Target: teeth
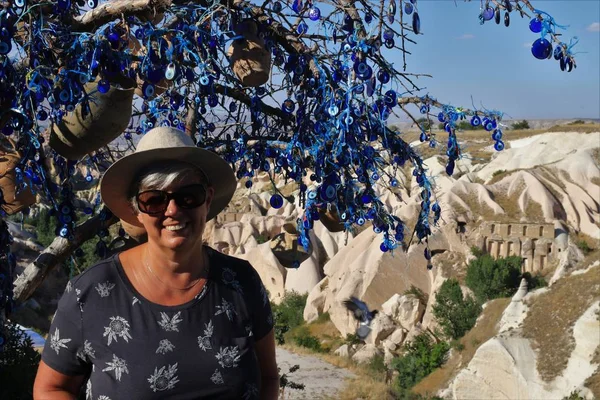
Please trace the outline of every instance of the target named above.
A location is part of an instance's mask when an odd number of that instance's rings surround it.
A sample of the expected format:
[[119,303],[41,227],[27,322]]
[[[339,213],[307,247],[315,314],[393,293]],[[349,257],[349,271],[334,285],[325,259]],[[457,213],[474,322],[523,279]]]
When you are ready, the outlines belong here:
[[184,223],[182,224],[167,226],[165,226],[165,230],[166,229],[170,231],[176,231],[185,228],[186,224]]

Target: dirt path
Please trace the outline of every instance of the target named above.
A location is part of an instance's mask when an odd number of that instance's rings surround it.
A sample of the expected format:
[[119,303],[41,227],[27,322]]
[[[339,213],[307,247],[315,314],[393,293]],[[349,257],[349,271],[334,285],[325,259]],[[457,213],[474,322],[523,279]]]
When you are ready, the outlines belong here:
[[278,347],[276,352],[278,367],[281,367],[280,374],[288,373],[290,367],[297,364],[301,367],[296,371],[288,376],[293,382],[306,385],[304,391],[298,390],[286,389],[285,399],[305,399],[315,400],[325,398],[336,398],[336,393],[345,386],[346,379],[357,377],[354,373],[325,362],[314,356],[302,355],[295,354]]

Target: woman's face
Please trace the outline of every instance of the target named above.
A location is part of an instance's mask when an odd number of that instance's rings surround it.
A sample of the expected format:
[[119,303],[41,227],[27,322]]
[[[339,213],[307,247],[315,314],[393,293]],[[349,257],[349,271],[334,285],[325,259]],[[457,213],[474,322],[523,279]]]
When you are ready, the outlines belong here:
[[[175,199],[169,199],[167,207],[165,211],[157,215],[152,215],[139,212],[137,218],[146,230],[148,235],[148,241],[157,245],[166,250],[191,250],[202,243],[202,236],[206,223],[206,219],[215,190],[211,187],[206,187],[206,200],[202,205],[195,208],[183,208],[176,204]],[[192,185],[202,183],[200,178],[192,177],[187,177],[163,189],[168,193],[176,193],[181,189]],[[141,188],[138,193],[149,190],[156,188]]]

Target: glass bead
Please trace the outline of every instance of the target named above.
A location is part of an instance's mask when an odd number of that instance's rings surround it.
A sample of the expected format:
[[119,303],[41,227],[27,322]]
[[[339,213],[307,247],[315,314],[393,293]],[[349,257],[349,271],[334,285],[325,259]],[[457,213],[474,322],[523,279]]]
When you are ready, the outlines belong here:
[[[107,80],[103,79],[98,82],[97,88],[99,92],[104,94],[108,92],[110,88],[110,84]],[[61,94],[61,99],[62,97],[62,92]]]
[[495,22],[496,24],[500,24],[501,20],[501,14],[499,8],[500,7],[496,7],[495,12]]
[[368,13],[366,13],[364,19],[365,23],[370,24],[372,22],[373,18],[372,14]]
[[394,38],[394,32],[390,29],[386,29],[383,33],[383,39],[385,40],[389,40]]
[[270,200],[270,204],[273,208],[278,209],[282,207],[283,205],[283,200],[282,196],[278,194],[275,194],[271,196]]
[[555,60],[559,60],[562,58],[563,50],[561,45],[557,45],[559,46],[555,47],[553,54]]
[[452,176],[454,170],[455,164],[454,160],[450,160],[447,164],[445,169],[448,176]]
[[218,104],[218,97],[217,95],[213,93],[208,96],[208,102],[207,100],[208,105],[212,108],[216,107]]
[[419,137],[420,142],[425,142],[427,139],[427,135],[426,133],[422,131],[420,135],[420,139]]
[[380,248],[381,251],[383,252],[387,252],[389,249],[385,243],[381,243]]
[[319,8],[315,6],[314,6],[310,8],[308,13],[309,17],[310,20],[314,21],[318,21],[321,15],[321,12]]
[[505,12],[504,19],[504,23],[505,27],[509,27],[510,23],[510,16],[509,12]]
[[497,151],[501,151],[503,150],[505,146],[503,142],[504,141],[498,140],[494,145],[494,149]]
[[169,80],[173,80],[175,78],[176,72],[176,66],[174,63],[170,63],[167,67],[165,71],[165,78]]
[[302,0],[294,0],[292,4],[292,9],[298,14],[302,11],[303,7],[303,5]]
[[395,15],[396,13],[396,4],[395,0],[390,0],[389,6],[388,9],[388,13],[392,15]]
[[385,94],[384,100],[386,105],[389,107],[395,107],[397,104],[397,95],[395,91],[393,90],[388,90]]
[[408,15],[412,14],[414,10],[414,6],[412,4],[407,2],[404,6],[404,12]]
[[507,12],[511,12],[512,10],[512,5],[510,0],[504,0],[504,6],[507,11]]
[[492,136],[491,136],[493,140],[497,141],[501,139],[503,135],[501,130],[497,129],[492,133]]
[[390,49],[394,48],[395,44],[394,38],[389,40],[385,40],[384,43],[385,47],[389,49]]
[[149,98],[153,97],[155,93],[155,89],[154,85],[148,82],[145,82],[142,87],[142,91],[145,98]]
[[416,12],[413,14],[412,27],[415,34],[419,34],[421,25],[419,14]]
[[308,29],[308,25],[303,21],[298,25],[296,30],[299,35],[302,35],[306,33]]
[[542,22],[541,20],[537,18],[532,18],[529,24],[529,28],[531,32],[536,33],[540,33],[542,30]]
[[48,113],[44,110],[39,110],[37,114],[37,119],[41,121],[45,121],[48,117]]
[[292,113],[295,109],[295,103],[289,98],[285,100],[282,105],[282,110],[287,113]]
[[531,51],[534,57],[541,60],[547,59],[552,53],[552,46],[550,42],[543,38],[538,39],[532,44]]
[[477,127],[477,126],[481,125],[481,119],[478,115],[472,117],[470,122],[473,127]]
[[88,0],[87,2],[87,6],[92,9],[96,8],[98,4],[98,0]]
[[383,70],[379,70],[377,75],[377,79],[383,84],[387,84],[388,83],[390,79],[390,75],[387,71]]
[[495,12],[493,8],[489,7],[487,7],[482,13],[482,18],[486,21],[490,21],[493,17],[494,19]]
[[275,13],[278,13],[282,11],[282,4],[278,1],[277,1],[273,3],[273,8],[272,8]]

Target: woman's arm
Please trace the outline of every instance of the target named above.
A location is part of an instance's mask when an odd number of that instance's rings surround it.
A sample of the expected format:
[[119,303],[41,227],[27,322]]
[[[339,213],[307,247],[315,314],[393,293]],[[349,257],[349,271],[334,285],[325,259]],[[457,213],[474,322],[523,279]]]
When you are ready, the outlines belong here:
[[277,400],[279,396],[279,377],[276,360],[275,345],[274,332],[272,328],[269,333],[255,342],[255,350],[258,360],[261,373],[261,379],[260,400]]
[[47,365],[44,361],[40,361],[33,389],[33,394],[34,400],[76,400],[86,375],[69,376],[58,372]]

